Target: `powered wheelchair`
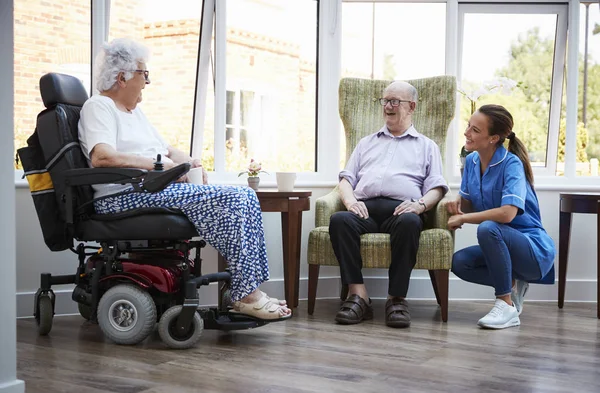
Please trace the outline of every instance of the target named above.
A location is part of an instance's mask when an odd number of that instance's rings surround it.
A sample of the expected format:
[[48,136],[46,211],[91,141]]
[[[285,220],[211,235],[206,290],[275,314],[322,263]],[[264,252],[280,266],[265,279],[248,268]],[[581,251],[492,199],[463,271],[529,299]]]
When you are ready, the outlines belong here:
[[[200,308],[199,287],[217,281],[226,298],[230,275],[227,271],[202,275],[201,249],[207,244],[202,240],[190,240],[199,236],[195,227],[180,211],[166,208],[146,208],[106,215],[95,214],[92,184],[131,184],[137,191],[158,192],[191,169],[188,163],[163,171],[160,154],[152,171],[123,168],[89,168],[78,142],[79,113],[88,96],[80,80],[68,75],[49,73],[40,78],[40,90],[45,109],[38,115],[36,130],[28,140],[28,146],[17,150],[30,188],[46,245],[53,251],[70,250],[77,254],[78,266],[75,274],[58,276],[47,273],[41,274],[41,285],[35,295],[34,313],[39,335],[47,335],[52,327],[55,299],[52,285],[75,284],[72,296],[84,318],[98,323],[105,336],[119,344],[136,344],[146,339],[158,322],[158,332],[163,342],[171,348],[180,349],[193,347],[204,329],[236,330],[258,327],[269,322],[231,312],[227,299],[219,299],[219,307]],[[74,239],[81,242],[74,248]]]

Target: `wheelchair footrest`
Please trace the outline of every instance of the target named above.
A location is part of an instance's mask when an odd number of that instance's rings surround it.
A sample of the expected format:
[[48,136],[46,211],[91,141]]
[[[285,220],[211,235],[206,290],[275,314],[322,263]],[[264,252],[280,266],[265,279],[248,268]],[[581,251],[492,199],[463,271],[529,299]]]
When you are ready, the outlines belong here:
[[219,311],[218,308],[211,308],[209,309],[199,309],[198,311],[204,321],[204,329],[217,330],[224,330],[228,331],[235,330],[242,330],[254,328],[262,326],[268,323],[267,321],[259,320],[248,316],[226,312]]

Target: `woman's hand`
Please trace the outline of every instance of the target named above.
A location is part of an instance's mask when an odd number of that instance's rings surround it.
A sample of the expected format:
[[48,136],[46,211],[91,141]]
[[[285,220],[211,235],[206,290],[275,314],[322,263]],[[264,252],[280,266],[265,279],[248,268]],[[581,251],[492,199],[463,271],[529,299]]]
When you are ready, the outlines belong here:
[[203,167],[200,159],[193,159],[191,162],[191,168],[202,168],[203,185],[204,184],[208,184],[208,175],[206,171]]
[[460,214],[464,214],[463,213],[461,209],[461,199],[463,199],[459,196],[456,200],[448,202],[446,205],[448,213],[452,215]]
[[448,222],[448,226],[450,230],[453,230],[460,229],[464,223],[464,216],[461,211],[461,213],[453,215],[449,218]]

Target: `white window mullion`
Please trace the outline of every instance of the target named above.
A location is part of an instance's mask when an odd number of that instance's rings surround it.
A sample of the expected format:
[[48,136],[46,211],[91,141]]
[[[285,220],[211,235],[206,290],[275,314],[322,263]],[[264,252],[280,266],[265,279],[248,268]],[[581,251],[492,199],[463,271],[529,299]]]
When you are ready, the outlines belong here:
[[225,137],[226,127],[225,123],[226,113],[226,15],[226,1],[216,1],[215,22],[215,99],[214,126],[214,160],[215,170],[217,173],[225,171]]
[[194,130],[191,145],[191,156],[194,158],[201,158],[203,149],[203,143],[208,85],[208,72],[211,66],[210,60],[215,4],[215,0],[204,0],[202,10],[201,21],[200,42],[196,86],[195,109],[193,123]]
[[342,0],[320,0],[319,5],[319,22],[318,71],[317,138],[318,142],[317,159],[317,170],[324,180],[336,180],[339,169],[340,123],[338,105],[338,91],[341,72],[341,14]]
[[552,176],[556,175],[560,123],[563,88],[565,58],[567,38],[567,16],[565,11],[557,11],[557,32],[555,42],[553,73],[552,81],[550,105],[550,112],[546,164],[546,171],[537,171],[542,175]]
[[96,91],[92,81],[95,81],[95,71],[93,66],[95,58],[100,51],[104,43],[108,40],[110,17],[110,8],[111,0],[92,0],[91,5],[91,66],[90,79],[92,86],[90,86],[90,95],[93,95]]
[[[446,31],[445,54],[445,71],[446,75],[454,75],[458,81],[459,62],[461,58],[459,52],[459,26],[463,26],[459,23],[458,0],[448,0],[446,6]],[[460,116],[459,94],[457,91],[456,96],[455,116],[449,125],[446,141],[445,164],[444,166],[446,178],[458,181],[459,177],[458,167],[455,164],[455,157],[460,141],[460,136],[458,132],[458,128]]]
[[577,137],[578,97],[579,57],[579,29],[580,23],[579,12],[580,2],[577,0],[570,0],[568,9],[569,13],[568,46],[567,59],[567,86],[566,121],[565,162],[565,176],[573,179],[576,175],[576,159]]

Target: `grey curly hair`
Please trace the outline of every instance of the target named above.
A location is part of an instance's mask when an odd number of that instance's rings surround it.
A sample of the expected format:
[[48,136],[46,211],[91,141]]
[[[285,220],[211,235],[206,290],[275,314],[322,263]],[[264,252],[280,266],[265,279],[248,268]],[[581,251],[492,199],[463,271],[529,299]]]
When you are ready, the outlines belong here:
[[101,92],[109,90],[115,85],[119,72],[124,72],[124,76],[126,80],[131,79],[134,75],[133,71],[138,69],[138,63],[147,63],[149,56],[149,48],[140,43],[128,38],[119,38],[104,44],[101,51],[96,58],[95,66],[97,71],[96,88]]

